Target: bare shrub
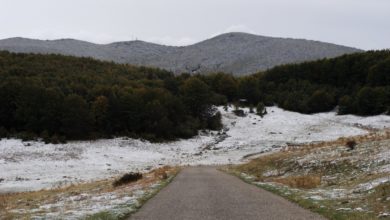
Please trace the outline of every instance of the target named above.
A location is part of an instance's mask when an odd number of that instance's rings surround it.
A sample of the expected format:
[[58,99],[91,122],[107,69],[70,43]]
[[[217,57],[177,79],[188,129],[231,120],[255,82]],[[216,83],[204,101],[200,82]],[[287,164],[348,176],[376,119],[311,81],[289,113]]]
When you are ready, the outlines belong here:
[[155,169],[154,175],[156,178],[163,179],[163,180],[168,178],[167,170],[165,168],[161,168],[156,170]]
[[134,182],[139,180],[142,179],[143,175],[140,173],[135,173],[131,172],[124,175],[119,179],[115,181],[114,180],[113,186],[116,187],[126,184],[131,183],[129,182]]
[[257,115],[259,115],[262,119],[267,113],[267,111],[265,106],[264,103],[260,102],[260,104],[259,102],[256,108]]
[[346,147],[350,150],[354,150],[356,145],[357,145],[356,141],[354,140],[348,140],[346,143]]
[[236,110],[233,111],[233,112],[236,116],[241,117],[245,117],[246,115],[244,111],[240,109]]
[[164,171],[160,171],[155,173],[155,177],[159,178],[160,179],[167,179],[168,177],[167,173]]

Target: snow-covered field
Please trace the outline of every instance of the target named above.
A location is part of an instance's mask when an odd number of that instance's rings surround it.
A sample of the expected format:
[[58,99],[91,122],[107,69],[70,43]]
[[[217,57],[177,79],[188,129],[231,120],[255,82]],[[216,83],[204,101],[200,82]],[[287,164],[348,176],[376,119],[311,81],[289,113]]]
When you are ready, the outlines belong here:
[[267,108],[268,114],[263,118],[253,114],[249,114],[245,117],[238,117],[231,113],[232,107],[225,112],[221,106],[224,128],[221,132],[203,131],[197,136],[191,139],[165,143],[156,143],[126,138],[119,138],[93,141],[71,142],[64,144],[55,145],[38,142],[24,142],[13,139],[0,139],[0,193],[35,190],[62,186],[71,183],[88,181],[107,178],[131,171],[143,171],[164,165],[205,165],[239,163],[248,155],[267,152],[278,149],[288,143],[302,143],[332,140],[342,137],[366,134],[370,128],[375,129],[390,128],[390,117],[382,115],[364,118],[350,115],[338,116],[333,112],[310,115],[306,115],[282,110],[276,107]]
[[[258,158],[245,166],[232,168],[243,178],[257,185],[278,191],[282,195],[297,201],[304,201],[312,207],[323,207],[328,213],[335,212],[346,214],[356,213],[360,217],[362,213],[380,218],[389,215],[390,207],[390,158],[390,130],[374,132],[368,135],[355,138],[356,144],[353,149],[346,147],[347,139],[323,144],[301,146],[301,149],[292,149],[275,153]],[[365,215],[360,219],[377,219]]]

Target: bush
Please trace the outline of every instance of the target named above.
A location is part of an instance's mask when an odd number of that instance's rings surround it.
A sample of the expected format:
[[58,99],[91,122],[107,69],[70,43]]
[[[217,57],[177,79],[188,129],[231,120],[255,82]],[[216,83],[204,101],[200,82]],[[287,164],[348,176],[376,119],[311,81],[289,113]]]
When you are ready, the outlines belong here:
[[8,137],[8,132],[4,127],[0,127],[0,138]]
[[213,116],[212,116],[207,119],[207,128],[211,130],[220,130],[222,128],[221,117],[222,117],[220,112],[215,113]]
[[124,175],[119,179],[115,181],[114,180],[113,186],[116,187],[126,184],[131,183],[129,182],[134,182],[139,180],[142,179],[143,175],[140,173],[135,173],[131,172]]
[[66,137],[64,136],[59,135],[55,134],[51,136],[49,134],[47,131],[43,131],[45,132],[42,132],[41,136],[42,140],[45,144],[62,144],[66,143]]
[[60,142],[59,136],[58,135],[54,135],[49,139],[49,143],[55,144],[59,144]]
[[22,133],[18,133],[16,137],[22,140],[23,141],[35,141],[37,136],[37,135],[31,132],[20,132]]
[[267,95],[269,94],[265,95],[264,104],[267,106],[273,106],[275,102],[274,99],[275,101],[275,97],[272,96],[274,95]]
[[260,102],[260,104],[259,102],[256,108],[257,114],[258,115],[262,117],[267,114],[267,111],[265,107],[264,103]]
[[249,113],[253,113],[252,114],[254,113],[253,105],[251,103],[249,106]]
[[237,110],[233,110],[233,113],[237,116],[241,117],[245,117],[246,115],[244,111],[240,109],[235,109]]
[[357,110],[360,115],[374,115],[384,113],[386,110],[386,91],[382,88],[378,88],[364,87],[358,92],[357,97]]
[[223,106],[224,111],[226,111],[227,113],[228,109],[228,105],[227,104]]
[[357,145],[356,141],[354,140],[349,140],[348,142],[347,140],[346,147],[350,150],[354,150],[356,145]]
[[309,113],[314,113],[330,111],[333,108],[334,104],[334,98],[327,92],[323,90],[316,90],[308,100],[307,104],[308,110],[309,108]]
[[45,144],[49,144],[51,141],[50,135],[48,131],[46,130],[44,130],[41,134],[40,136]]
[[216,105],[226,105],[228,102],[227,98],[225,96],[218,94],[213,94],[211,102]]
[[184,138],[189,138],[194,136],[198,134],[198,129],[200,129],[202,125],[200,120],[196,118],[191,117],[187,117],[186,121],[183,123],[178,125],[177,129],[176,130],[178,136]]
[[165,166],[165,167],[160,168],[156,170],[155,169],[154,175],[156,178],[163,179],[163,180],[168,179],[168,175],[167,171],[171,168],[169,166]]
[[355,112],[354,103],[354,102],[353,98],[347,95],[345,95],[339,99],[339,105],[338,114],[342,115],[345,114],[350,114],[354,112]]

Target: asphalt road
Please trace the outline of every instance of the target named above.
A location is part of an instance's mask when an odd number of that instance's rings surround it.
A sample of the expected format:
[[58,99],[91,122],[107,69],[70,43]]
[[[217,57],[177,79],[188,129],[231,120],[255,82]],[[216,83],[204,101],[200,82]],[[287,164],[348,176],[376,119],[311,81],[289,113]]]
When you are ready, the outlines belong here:
[[325,219],[278,196],[252,185],[248,184],[237,178],[219,171],[212,167],[190,167],[182,170],[170,185],[166,187],[150,200],[136,213],[129,219],[177,220],[198,220],[219,219],[223,220],[236,219],[250,220],[254,219],[271,220],[308,220]]

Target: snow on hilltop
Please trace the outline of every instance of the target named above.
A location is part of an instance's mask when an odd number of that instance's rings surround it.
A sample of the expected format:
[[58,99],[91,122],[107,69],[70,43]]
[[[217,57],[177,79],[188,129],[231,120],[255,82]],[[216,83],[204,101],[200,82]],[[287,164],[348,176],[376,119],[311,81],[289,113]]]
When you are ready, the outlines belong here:
[[383,115],[364,118],[350,115],[338,116],[333,112],[307,115],[286,111],[276,107],[267,108],[268,113],[263,119],[253,113],[245,117],[238,117],[231,113],[232,107],[225,111],[220,107],[224,128],[221,132],[212,132],[206,131],[191,139],[165,143],[156,143],[126,138],[120,138],[91,141],[70,142],[66,144],[53,145],[40,142],[24,142],[14,139],[1,139],[0,144],[0,193],[35,190],[54,187],[74,183],[106,178],[119,175],[125,172],[138,170],[142,171],[165,165],[195,165],[202,164],[206,165],[218,164],[241,163],[245,156],[272,151],[284,146],[288,143],[302,143],[332,140],[342,137],[360,135],[368,133],[367,129],[372,128],[381,129],[390,127],[390,116]]
[[191,72],[201,73],[214,72],[223,72],[232,73],[237,75],[250,74],[282,64],[293,63],[335,57],[346,54],[362,51],[357,49],[328,43],[299,39],[278,38],[261,36],[243,33],[226,33],[190,46],[180,47],[166,46],[140,41],[119,42],[103,45],[69,39],[46,41],[21,38],[13,38],[0,40],[0,50],[7,50],[13,52],[73,55],[77,57],[92,57],[96,59],[112,61],[119,63],[126,63],[136,65],[152,66],[170,70],[176,73]]

